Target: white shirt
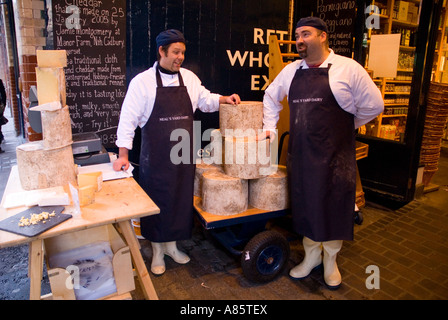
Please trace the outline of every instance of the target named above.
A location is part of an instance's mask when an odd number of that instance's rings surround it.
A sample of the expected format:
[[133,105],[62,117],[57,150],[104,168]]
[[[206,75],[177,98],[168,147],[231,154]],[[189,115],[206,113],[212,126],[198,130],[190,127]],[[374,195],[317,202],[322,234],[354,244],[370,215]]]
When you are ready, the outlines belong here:
[[[130,82],[122,107],[117,132],[117,136],[116,145],[131,150],[133,140],[137,126],[143,127],[147,122],[153,110],[156,94],[157,83],[156,82],[156,71],[157,61],[151,68],[135,76]],[[221,95],[212,93],[203,86],[199,78],[191,71],[187,69],[181,68],[180,72],[182,76],[184,84],[190,97],[194,113],[197,108],[204,112],[213,112],[219,110],[219,98]],[[171,75],[160,72],[162,82],[164,86],[179,86],[178,74]]]
[[[366,71],[359,63],[352,59],[336,54],[330,48],[330,53],[326,60],[321,64],[320,68],[326,68],[331,64],[329,71],[329,82],[331,90],[340,107],[346,111],[354,115],[355,129],[370,121],[384,111],[384,104],[381,93]],[[285,97],[289,95],[290,86],[297,69],[301,67],[305,69],[309,68],[304,60],[297,60],[284,67],[267,89],[263,98],[264,110],[263,129],[275,129],[279,118],[279,113],[283,107],[281,102]],[[310,82],[310,86],[314,85]]]

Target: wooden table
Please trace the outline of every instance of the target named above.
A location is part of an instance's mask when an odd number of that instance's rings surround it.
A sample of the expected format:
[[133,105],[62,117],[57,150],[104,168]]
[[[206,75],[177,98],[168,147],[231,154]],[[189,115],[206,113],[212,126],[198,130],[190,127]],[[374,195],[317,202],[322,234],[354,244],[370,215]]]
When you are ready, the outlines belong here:
[[[132,219],[159,213],[159,209],[132,177],[117,180],[105,181],[102,188],[95,196],[95,202],[87,206],[81,207],[81,215],[76,216],[35,237],[27,237],[0,230],[0,249],[7,247],[25,244],[29,243],[29,254],[30,300],[37,300],[41,298],[41,281],[43,274],[43,240],[69,233],[101,226],[112,224],[118,227],[126,242],[129,247],[135,270],[139,279],[146,299],[156,300],[158,299],[147,269],[140,252],[140,247],[130,221]],[[16,165],[11,171],[2,201],[4,202],[6,194],[22,191]],[[6,209],[1,205],[0,210],[0,221],[26,209],[26,207]],[[64,213],[72,214],[76,209],[72,206],[66,206]]]

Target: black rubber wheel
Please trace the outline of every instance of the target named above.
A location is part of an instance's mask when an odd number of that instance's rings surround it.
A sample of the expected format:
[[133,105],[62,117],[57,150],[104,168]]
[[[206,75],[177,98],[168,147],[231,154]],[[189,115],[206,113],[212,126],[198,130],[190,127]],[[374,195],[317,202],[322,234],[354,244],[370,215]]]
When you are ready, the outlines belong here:
[[281,273],[289,258],[290,250],[289,243],[283,235],[275,231],[263,231],[252,238],[247,244],[242,252],[241,261],[242,270],[246,278],[251,281],[254,282],[264,283],[272,280]]

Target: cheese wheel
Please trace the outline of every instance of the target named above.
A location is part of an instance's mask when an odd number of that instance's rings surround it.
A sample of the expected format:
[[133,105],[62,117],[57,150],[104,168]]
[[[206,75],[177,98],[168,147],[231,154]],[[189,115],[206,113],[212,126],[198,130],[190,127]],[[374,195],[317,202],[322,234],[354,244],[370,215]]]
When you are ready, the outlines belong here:
[[72,144],[72,137],[71,122],[68,105],[60,109],[52,111],[48,111],[42,110],[41,115],[43,142],[44,149],[48,150],[55,149],[67,146]]
[[194,186],[194,196],[196,196],[201,197],[202,195],[203,175],[203,173],[207,172],[209,170],[218,170],[222,171],[222,167],[221,169],[218,165],[208,164],[201,160],[200,162],[196,163],[195,171]]
[[209,170],[203,174],[202,197],[202,204],[203,210],[209,213],[219,215],[224,215],[224,216],[237,214],[247,210],[248,204],[248,181],[243,179],[235,178],[229,176],[218,170]]
[[271,165],[270,148],[270,140],[266,139],[258,142],[255,136],[249,137],[236,137],[228,136],[223,139],[224,164],[223,165],[225,173],[230,176],[245,179],[256,179],[270,174]]
[[257,179],[249,180],[249,205],[259,209],[273,211],[287,209],[289,206],[289,195],[287,173],[286,167],[281,165],[273,167],[275,172],[268,176]]
[[221,134],[220,129],[216,129],[211,132],[210,154],[211,158],[208,160],[210,164],[211,163],[218,165],[222,165],[223,163],[223,138]]
[[20,181],[23,189],[28,190],[42,189],[59,186],[63,186],[70,182],[76,186],[76,170],[71,145],[57,149],[47,150],[44,149],[42,140],[23,144],[16,148],[17,163]]
[[239,105],[223,104],[220,105],[219,120],[220,129],[222,135],[239,137],[244,136],[250,136],[258,134],[262,130],[263,124],[263,103],[254,101],[242,101]]

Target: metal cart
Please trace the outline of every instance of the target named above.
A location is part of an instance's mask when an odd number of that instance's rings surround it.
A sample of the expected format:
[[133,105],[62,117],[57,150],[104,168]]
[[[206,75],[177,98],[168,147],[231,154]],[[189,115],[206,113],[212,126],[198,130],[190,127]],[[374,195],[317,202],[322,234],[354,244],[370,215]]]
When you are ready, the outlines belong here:
[[[261,283],[270,281],[280,274],[285,266],[289,258],[290,250],[289,243],[285,236],[274,230],[266,230],[266,225],[269,220],[285,216],[289,213],[288,209],[276,211],[269,211],[263,210],[249,206],[248,210],[236,215],[225,216],[212,214],[202,210],[202,199],[194,195],[194,207],[200,222],[205,229],[209,230],[212,235],[228,250],[233,254],[241,256],[241,267],[246,278],[251,281]],[[285,132],[280,138],[278,156],[280,157],[284,141],[289,132]]]
[[194,196],[194,207],[200,222],[205,229],[209,230],[212,235],[227,249],[233,254],[241,256],[241,266],[244,274],[247,279],[254,282],[268,282],[274,279],[284,268],[289,258],[290,250],[288,240],[280,233],[274,230],[266,230],[266,224],[270,219],[277,218],[287,215],[290,210],[267,211],[251,207],[242,213],[229,216],[214,215],[202,210],[202,198]]

